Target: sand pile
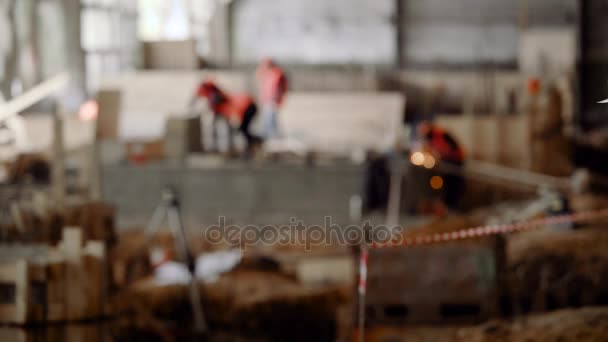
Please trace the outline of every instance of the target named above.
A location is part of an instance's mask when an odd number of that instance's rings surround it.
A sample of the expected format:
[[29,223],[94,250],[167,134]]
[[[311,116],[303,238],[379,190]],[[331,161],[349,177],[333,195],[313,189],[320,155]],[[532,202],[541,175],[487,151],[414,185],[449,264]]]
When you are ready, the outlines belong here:
[[[245,270],[224,274],[215,282],[201,285],[202,300],[208,324],[213,331],[230,331],[243,336],[276,340],[335,340],[337,324],[336,309],[340,303],[346,300],[350,290],[336,287],[308,288],[299,284],[294,280],[279,273]],[[183,326],[189,321],[191,315],[186,286],[155,286],[152,279],[145,279],[135,283],[120,299],[122,305],[128,305],[131,311],[137,312],[143,310],[153,313],[155,317],[178,322]]]

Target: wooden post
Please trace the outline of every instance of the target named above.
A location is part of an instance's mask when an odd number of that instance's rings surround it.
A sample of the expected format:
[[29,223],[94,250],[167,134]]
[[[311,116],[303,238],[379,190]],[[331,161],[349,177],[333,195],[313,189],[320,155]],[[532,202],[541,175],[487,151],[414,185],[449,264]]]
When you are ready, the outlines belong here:
[[62,106],[57,102],[55,105],[54,113],[52,114],[53,118],[53,133],[52,156],[52,195],[56,206],[62,206],[65,200],[65,188],[66,184],[65,179],[65,166],[64,155],[63,132]]
[[93,139],[89,148],[87,168],[88,168],[89,196],[90,201],[97,201],[101,200],[101,173],[100,166],[101,168],[100,157],[100,142],[98,130],[98,120],[95,120],[94,125],[94,130]]
[[358,317],[358,342],[365,342],[365,306],[367,283],[367,275],[368,257],[369,253],[367,245],[367,242],[364,241],[360,247],[359,273],[358,296],[359,294]]
[[85,290],[86,278],[86,274],[83,269],[83,241],[82,230],[77,227],[64,228],[62,240],[60,243],[61,249],[65,259],[66,292],[65,296],[66,302],[66,319],[73,321],[82,319],[85,315],[87,304],[87,298]]

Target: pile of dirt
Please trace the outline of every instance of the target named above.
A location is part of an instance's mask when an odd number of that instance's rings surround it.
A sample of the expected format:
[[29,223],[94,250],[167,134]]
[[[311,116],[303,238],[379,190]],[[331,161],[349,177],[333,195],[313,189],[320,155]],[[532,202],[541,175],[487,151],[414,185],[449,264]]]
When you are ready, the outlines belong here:
[[570,232],[540,231],[510,236],[507,246],[508,282],[514,313],[518,314],[524,312],[553,310],[559,308],[608,304],[608,255],[606,251],[608,247],[608,232],[604,229],[588,229]]
[[[275,340],[315,340],[326,341],[335,340],[337,332],[337,307],[347,299],[351,289],[335,287],[311,288],[303,286],[293,279],[276,272],[267,272],[243,270],[228,273],[221,276],[216,282],[201,284],[201,295],[207,321],[212,331],[230,331],[242,336]],[[173,321],[179,321],[182,325],[190,319],[191,313],[187,287],[183,286],[156,286],[151,278],[135,282],[119,299],[120,305],[129,305],[127,309],[135,313],[152,312],[155,317]]]
[[588,307],[580,309],[560,311],[518,319],[512,322],[496,320],[477,327],[460,329],[457,334],[456,341],[478,342],[493,341],[558,341],[562,342],[575,341],[604,341],[608,335],[608,307]]
[[608,196],[599,194],[587,193],[583,194],[575,195],[570,196],[569,201],[571,209],[575,212],[581,212],[597,210],[604,209],[608,208]]

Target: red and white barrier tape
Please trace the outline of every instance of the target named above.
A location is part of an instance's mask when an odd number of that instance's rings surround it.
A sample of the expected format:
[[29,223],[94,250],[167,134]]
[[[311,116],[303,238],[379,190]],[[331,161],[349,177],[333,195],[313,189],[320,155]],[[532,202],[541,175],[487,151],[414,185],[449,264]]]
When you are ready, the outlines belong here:
[[361,250],[360,256],[359,273],[359,279],[358,290],[360,295],[364,295],[366,291],[366,287],[368,256],[368,249],[364,247]]
[[379,248],[400,247],[418,245],[424,245],[476,238],[493,235],[513,233],[542,227],[546,225],[569,223],[587,221],[604,217],[608,217],[608,208],[600,210],[584,212],[580,213],[554,216],[523,222],[508,224],[491,225],[469,228],[451,232],[439,233],[410,237],[403,237],[401,242],[393,240],[385,243],[371,243],[370,248],[374,249]]
[[[405,238],[400,244],[393,241],[384,244],[372,243],[368,248],[402,247],[416,245],[423,245],[476,238],[493,235],[512,233],[541,227],[550,224],[572,223],[608,217],[608,208],[606,209],[573,214],[555,216],[523,222],[511,224],[493,225],[470,228],[452,232],[440,233],[409,238]],[[364,305],[367,283],[367,272],[369,252],[367,245],[362,245],[361,250],[359,264],[359,281],[358,288],[360,304],[359,307],[359,334],[363,334],[364,324]]]

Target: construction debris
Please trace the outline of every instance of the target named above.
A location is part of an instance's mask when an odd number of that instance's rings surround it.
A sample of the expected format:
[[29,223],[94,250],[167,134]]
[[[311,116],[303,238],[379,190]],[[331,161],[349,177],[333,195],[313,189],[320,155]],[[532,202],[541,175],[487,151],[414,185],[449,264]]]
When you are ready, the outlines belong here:
[[603,305],[608,303],[608,291],[605,285],[608,281],[608,256],[606,252],[608,245],[608,238],[605,229],[589,229],[570,232],[539,231],[518,236],[512,236],[508,243],[508,271],[507,275],[514,313],[522,313],[532,311],[543,311],[569,307],[576,307],[588,305]]
[[63,237],[56,248],[45,245],[6,245],[1,247],[0,264],[0,292],[3,300],[0,306],[0,323],[20,324],[74,321],[105,317],[106,313],[107,281],[108,274],[105,247],[103,241],[83,241],[82,232],[79,228],[67,228],[63,230]]
[[582,341],[604,341],[608,335],[608,307],[586,307],[579,309],[558,311],[550,313],[519,318],[512,321],[495,320],[474,328],[467,328],[459,330],[454,341],[480,342],[511,341],[536,341],[540,342],[557,341],[567,342]]
[[[274,340],[309,340],[334,341],[337,331],[337,306],[345,303],[351,290],[338,287],[310,288],[304,287],[290,277],[273,272],[253,271],[234,271],[221,276],[214,282],[201,284],[201,294],[208,324],[213,331],[230,331],[233,335]],[[177,285],[157,286],[152,278],[139,281],[132,285],[120,298],[121,310],[140,313],[138,309],[144,308],[155,316],[183,324],[189,320],[191,316],[187,287]]]

